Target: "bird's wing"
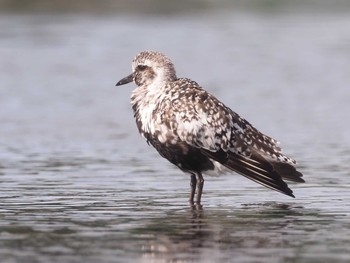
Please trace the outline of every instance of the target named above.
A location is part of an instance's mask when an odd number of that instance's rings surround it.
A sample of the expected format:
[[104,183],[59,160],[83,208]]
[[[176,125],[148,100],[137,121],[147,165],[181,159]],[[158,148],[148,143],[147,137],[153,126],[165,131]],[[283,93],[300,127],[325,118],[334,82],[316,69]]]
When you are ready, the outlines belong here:
[[[182,83],[180,78],[179,82],[183,84],[178,92],[178,96],[172,102],[172,107],[177,109],[173,113],[175,117],[176,131],[180,139],[196,147],[205,149],[214,152],[221,150],[238,154],[249,157],[253,151],[260,152],[278,160],[279,157],[282,161],[281,150],[276,140],[263,134],[256,129],[247,121],[227,107],[216,98],[209,94],[194,82],[187,80]],[[290,163],[295,161],[290,159]]]
[[174,114],[176,119],[176,132],[180,139],[184,141],[190,145],[201,149],[202,153],[214,160],[219,162],[228,168],[237,172],[263,185],[286,194],[292,196],[292,191],[288,188],[287,184],[283,182],[282,177],[292,181],[303,182],[302,175],[294,167],[295,161],[287,156],[283,155],[277,141],[261,133],[248,122],[235,113],[214,97],[199,87],[197,83],[193,82],[188,87],[188,81],[186,81],[179,96],[173,102],[173,107],[177,109]]
[[[282,179],[279,173],[275,170],[273,166],[263,158],[257,154],[253,153],[249,159],[241,155],[234,153],[228,153],[227,156],[227,160],[222,163],[224,166],[262,185],[269,188],[285,194],[289,196],[294,197],[293,192],[288,186]],[[221,160],[222,154],[218,155],[217,153],[209,152],[205,150],[202,152],[211,158],[221,163],[222,159]]]
[[193,146],[215,152],[221,149],[226,152],[229,151],[230,146],[235,140],[236,131],[242,128],[234,124],[233,117],[224,105],[213,96],[209,94],[204,90],[199,87],[197,83],[186,79],[182,83],[180,78],[180,88],[178,92],[178,96],[172,102],[172,107],[176,109],[173,113],[175,117],[175,125],[174,129],[181,140],[182,140]]

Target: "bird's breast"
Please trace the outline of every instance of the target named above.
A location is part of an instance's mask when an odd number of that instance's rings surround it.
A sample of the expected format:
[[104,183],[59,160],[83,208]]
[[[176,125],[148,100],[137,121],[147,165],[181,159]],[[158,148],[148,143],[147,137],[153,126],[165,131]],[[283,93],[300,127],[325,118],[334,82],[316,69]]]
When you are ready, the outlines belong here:
[[171,123],[172,123],[171,110],[170,111],[171,106],[168,99],[162,94],[156,94],[142,93],[134,93],[132,97],[132,106],[139,131],[149,142],[152,139],[158,140],[160,142],[165,144],[168,143],[176,143],[176,137],[173,131]]

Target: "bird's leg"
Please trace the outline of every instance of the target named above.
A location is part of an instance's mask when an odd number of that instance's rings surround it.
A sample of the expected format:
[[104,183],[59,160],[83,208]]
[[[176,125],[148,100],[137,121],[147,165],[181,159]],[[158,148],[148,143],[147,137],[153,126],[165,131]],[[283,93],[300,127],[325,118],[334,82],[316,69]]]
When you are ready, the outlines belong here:
[[193,204],[194,200],[195,191],[196,191],[197,180],[195,174],[191,174],[191,179],[190,183],[191,189],[189,200],[189,202]]
[[202,193],[204,183],[204,179],[201,173],[199,173],[197,174],[198,178],[198,185],[197,196],[196,201],[197,205],[200,205]]

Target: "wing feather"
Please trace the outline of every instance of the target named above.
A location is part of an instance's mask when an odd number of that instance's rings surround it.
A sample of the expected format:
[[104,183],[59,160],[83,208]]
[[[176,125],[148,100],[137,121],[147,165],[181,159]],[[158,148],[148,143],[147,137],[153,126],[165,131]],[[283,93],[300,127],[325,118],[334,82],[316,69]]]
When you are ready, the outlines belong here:
[[251,158],[247,158],[238,154],[232,153],[226,156],[226,161],[223,161],[222,154],[218,155],[216,153],[205,151],[202,152],[207,155],[207,156],[223,164],[227,168],[236,172],[264,186],[282,193],[292,197],[294,197],[292,190],[288,186],[282,179],[280,175],[276,172],[271,164],[265,160],[260,156],[256,154],[252,154]]

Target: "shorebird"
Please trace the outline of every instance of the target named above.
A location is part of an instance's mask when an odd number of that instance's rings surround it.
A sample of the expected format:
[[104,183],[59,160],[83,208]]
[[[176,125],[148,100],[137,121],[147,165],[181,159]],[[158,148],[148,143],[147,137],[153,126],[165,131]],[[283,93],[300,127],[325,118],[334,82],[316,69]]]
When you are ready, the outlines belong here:
[[133,81],[137,87],[132,91],[131,102],[139,132],[161,155],[191,177],[190,182],[191,187],[189,201],[193,204],[197,187],[196,203],[200,205],[204,182],[203,174],[211,172],[222,172],[233,171],[267,187],[292,197],[294,197],[293,192],[284,181],[304,182],[302,175],[295,167],[296,161],[284,155],[276,140],[262,133],[195,82],[187,78],[178,78],[173,64],[169,58],[162,53],[151,51],[143,51],[132,60],[132,73],[118,82],[117,86],[123,85]]

